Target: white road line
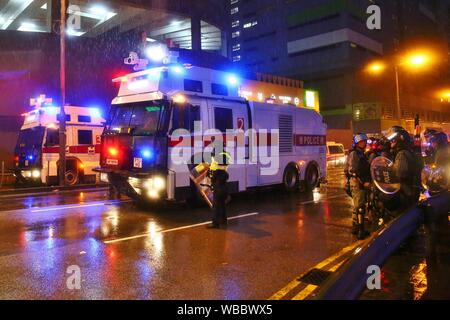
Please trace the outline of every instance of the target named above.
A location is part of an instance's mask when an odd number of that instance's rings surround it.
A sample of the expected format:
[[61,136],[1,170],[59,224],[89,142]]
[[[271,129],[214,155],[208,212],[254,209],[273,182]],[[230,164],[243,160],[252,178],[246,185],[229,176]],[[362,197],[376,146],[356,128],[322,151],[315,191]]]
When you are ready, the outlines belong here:
[[[163,234],[181,230],[190,229],[198,227],[207,225],[212,223],[212,221],[207,221],[209,222],[205,222],[186,226],[176,228],[157,231],[157,233],[159,233]],[[122,238],[111,240],[107,240],[103,242],[106,244],[110,244],[127,241],[146,237],[150,235],[152,233],[145,233],[139,235]],[[245,214],[228,218],[229,221],[252,216],[258,215],[260,214],[256,212],[254,213]]]
[[64,206],[52,207],[44,209],[39,209],[31,210],[32,213],[44,212],[55,211],[71,209],[83,208],[100,206],[113,205],[122,203],[131,202],[131,200],[125,200],[123,201],[118,201],[108,202],[96,203],[80,205],[70,205]]

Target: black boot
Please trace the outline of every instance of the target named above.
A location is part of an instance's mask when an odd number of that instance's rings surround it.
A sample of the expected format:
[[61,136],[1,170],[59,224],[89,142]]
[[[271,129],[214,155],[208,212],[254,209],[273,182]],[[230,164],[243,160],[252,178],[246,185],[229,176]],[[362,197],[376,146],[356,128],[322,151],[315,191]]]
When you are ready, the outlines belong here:
[[366,229],[365,226],[365,219],[364,215],[358,215],[358,231],[357,236],[358,240],[363,240],[367,238],[370,234]]

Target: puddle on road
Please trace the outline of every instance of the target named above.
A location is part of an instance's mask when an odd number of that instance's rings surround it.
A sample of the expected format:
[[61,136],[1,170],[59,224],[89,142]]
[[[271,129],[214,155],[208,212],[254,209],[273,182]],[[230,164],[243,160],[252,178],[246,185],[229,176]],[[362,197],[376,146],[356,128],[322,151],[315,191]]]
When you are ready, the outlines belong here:
[[422,227],[403,244],[388,260],[382,268],[381,290],[366,290],[360,298],[362,300],[445,300],[450,299],[450,276],[448,271],[450,270],[450,224],[448,225],[440,226],[438,230],[434,230],[430,239],[429,235],[430,233],[428,228]]

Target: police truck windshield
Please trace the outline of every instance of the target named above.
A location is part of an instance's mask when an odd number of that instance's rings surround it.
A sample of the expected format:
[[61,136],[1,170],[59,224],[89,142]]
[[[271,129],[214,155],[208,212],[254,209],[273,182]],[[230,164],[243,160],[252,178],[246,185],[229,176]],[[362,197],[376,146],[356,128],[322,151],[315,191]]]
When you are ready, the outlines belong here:
[[121,133],[126,132],[132,133],[133,135],[140,136],[154,135],[158,131],[161,117],[166,105],[161,101],[154,101],[150,102],[142,102],[119,105],[113,105],[111,111],[110,126],[108,130]]

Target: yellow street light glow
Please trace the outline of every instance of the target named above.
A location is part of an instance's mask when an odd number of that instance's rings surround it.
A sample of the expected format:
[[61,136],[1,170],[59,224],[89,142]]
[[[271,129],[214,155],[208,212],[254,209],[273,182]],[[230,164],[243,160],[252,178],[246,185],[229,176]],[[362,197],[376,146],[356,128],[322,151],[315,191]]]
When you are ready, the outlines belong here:
[[367,70],[372,73],[380,73],[385,70],[386,66],[384,63],[380,62],[375,62],[371,64],[367,67]]
[[428,60],[427,56],[423,55],[414,55],[416,56],[412,56],[409,60],[410,64],[416,66],[420,66],[426,64]]

